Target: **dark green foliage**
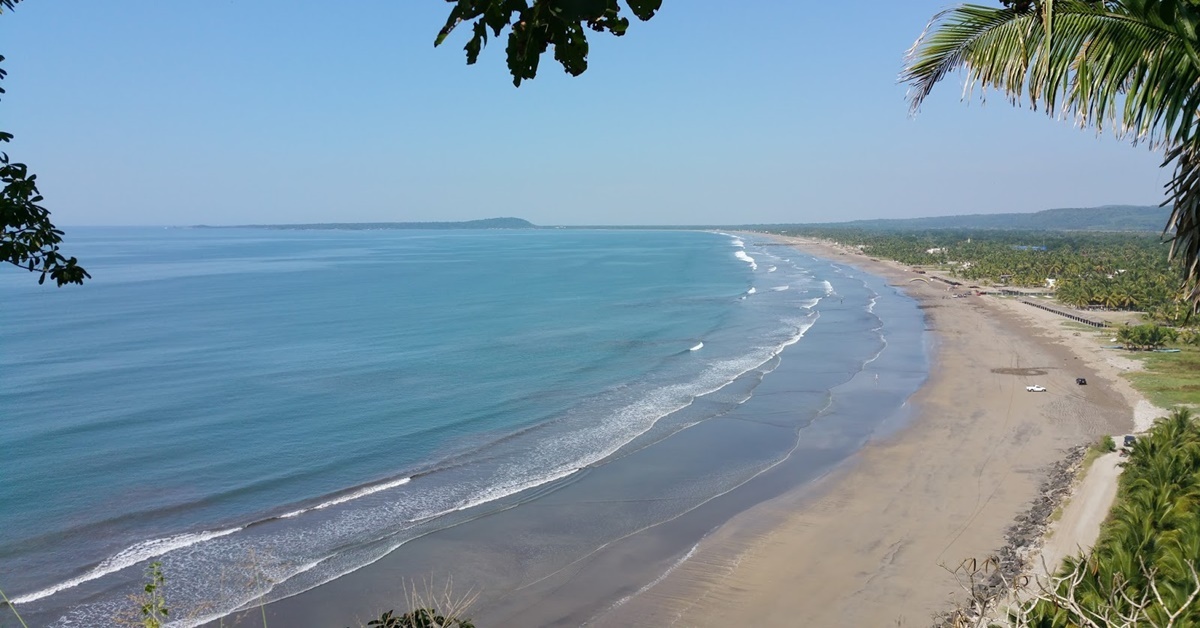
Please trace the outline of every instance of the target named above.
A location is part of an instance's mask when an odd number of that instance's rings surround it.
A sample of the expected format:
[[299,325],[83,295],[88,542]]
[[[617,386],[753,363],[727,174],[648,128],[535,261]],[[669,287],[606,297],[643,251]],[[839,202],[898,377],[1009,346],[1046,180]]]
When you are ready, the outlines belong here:
[[[34,272],[40,272],[39,283],[43,283],[48,275],[59,287],[69,283],[82,284],[84,279],[91,277],[79,264],[75,257],[66,258],[59,251],[63,233],[51,223],[49,211],[37,204],[43,200],[36,187],[36,175],[29,175],[25,164],[11,163],[6,153],[0,153],[0,181],[4,186],[0,196],[0,260]],[[0,142],[6,142],[11,136],[0,131]]]
[[917,231],[885,231],[828,227],[810,227],[780,233],[819,237],[862,248],[869,255],[917,266],[934,266],[944,273],[971,282],[985,282],[1000,286],[1045,287],[1048,279],[1054,280],[1056,297],[1063,303],[1077,308],[1096,307],[1112,310],[1144,311],[1155,320],[1174,325],[1185,322],[1190,308],[1180,297],[1181,263],[1168,261],[1168,249],[1155,234],[1103,233],[945,229]]
[[[471,36],[464,48],[468,64],[475,64],[490,35],[498,38],[507,27],[509,32],[506,50],[507,64],[515,85],[536,76],[541,56],[553,44],[555,58],[570,75],[577,76],[586,71],[589,48],[585,30],[608,32],[617,36],[624,35],[631,22],[621,15],[622,7],[616,0],[503,0],[446,0],[454,5],[444,26],[436,37],[434,45],[439,46],[454,29],[464,22],[471,22]],[[661,6],[662,0],[624,0],[630,11],[642,21],[650,19]]]
[[146,573],[148,581],[144,586],[144,594],[140,610],[142,618],[141,623],[144,628],[160,628],[166,623],[169,613],[163,590],[165,582],[161,562],[156,561],[147,566]]
[[1128,326],[1118,329],[1116,339],[1128,348],[1146,350],[1155,349],[1176,341],[1179,335],[1173,329],[1151,324],[1146,325]]
[[475,628],[474,624],[468,620],[452,617],[448,618],[440,614],[434,609],[419,608],[399,616],[394,615],[394,611],[388,610],[378,619],[368,622],[366,626],[376,628]]
[[1200,312],[1200,55],[1200,4],[1194,0],[1004,0],[1003,7],[962,4],[936,14],[910,51],[900,81],[908,83],[911,111],[915,113],[937,83],[965,69],[967,94],[975,87],[1000,91],[1015,105],[1025,103],[1052,116],[1075,121],[1079,126],[1111,130],[1118,136],[1164,150],[1163,167],[1173,168],[1164,203],[1172,210],[1162,234],[1171,242],[1171,254],[1181,261],[1185,296],[1193,311]]
[[1111,435],[1106,435],[1100,440],[1099,447],[1100,451],[1105,452],[1112,452],[1116,451],[1116,443]]
[[[1121,478],[1117,503],[1104,526],[1092,554],[1086,558],[1082,578],[1074,589],[1073,596],[1085,610],[1102,617],[1105,610],[1125,615],[1131,604],[1145,600],[1156,601],[1150,582],[1163,598],[1160,604],[1147,604],[1146,614],[1155,625],[1167,625],[1164,609],[1174,610],[1182,607],[1196,586],[1192,570],[1200,561],[1200,428],[1187,409],[1181,408],[1156,423],[1154,428],[1134,443]],[[1081,625],[1080,620],[1055,603],[1044,601],[1035,606],[1031,625],[1053,628]],[[1200,626],[1200,606],[1194,601],[1175,622],[1176,626]],[[1068,559],[1064,569],[1074,568],[1079,559]],[[1065,600],[1070,582],[1064,582],[1060,594]]]
[[[0,193],[0,260],[40,274],[39,283],[44,283],[48,275],[59,287],[69,283],[82,284],[84,279],[90,277],[74,257],[67,258],[58,251],[64,233],[52,224],[49,211],[38,204],[44,199],[39,193],[36,183],[36,175],[29,174],[26,164],[11,162],[7,153],[0,152],[0,183],[4,186]],[[0,143],[7,143],[13,138],[11,134],[0,131]],[[0,8],[12,8],[16,0],[0,0]],[[6,71],[0,68],[0,80],[6,76]]]
[[902,219],[879,219],[808,225],[801,226],[817,228],[848,228],[868,230],[882,230],[905,231],[935,229],[1053,230],[1060,231],[1140,231],[1159,234],[1171,213],[1171,209],[1154,206],[1136,206],[1113,205],[1087,208],[1058,208],[1029,213],[978,214]]

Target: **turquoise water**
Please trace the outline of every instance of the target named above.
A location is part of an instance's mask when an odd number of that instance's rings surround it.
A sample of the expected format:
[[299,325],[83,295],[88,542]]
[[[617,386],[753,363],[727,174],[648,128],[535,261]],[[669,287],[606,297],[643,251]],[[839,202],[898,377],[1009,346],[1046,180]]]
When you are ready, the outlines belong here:
[[[718,233],[653,231],[317,231],[170,229],[76,229],[67,234],[72,248],[95,278],[84,287],[42,288],[19,270],[0,272],[0,403],[5,456],[0,457],[0,585],[26,615],[61,625],[103,625],[122,604],[150,560],[164,561],[182,606],[198,617],[216,617],[259,596],[277,600],[360,568],[455,515],[559,484],[584,469],[597,468],[642,440],[659,439],[741,405],[778,364],[780,354],[820,320],[848,330],[828,337],[824,351],[841,356],[828,383],[813,373],[811,415],[828,405],[828,388],[859,371],[886,347],[874,309],[879,294],[834,266],[767,243]],[[693,490],[715,494],[758,467],[748,464]],[[257,589],[228,581],[249,562],[267,576]]]

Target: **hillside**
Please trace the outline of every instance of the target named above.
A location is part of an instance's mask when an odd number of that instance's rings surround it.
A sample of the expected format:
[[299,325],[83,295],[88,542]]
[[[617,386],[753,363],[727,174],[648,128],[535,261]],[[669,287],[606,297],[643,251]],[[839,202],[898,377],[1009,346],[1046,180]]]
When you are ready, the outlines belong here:
[[1167,221],[1171,210],[1167,207],[1115,205],[1090,208],[1066,208],[1050,209],[1032,213],[981,214],[919,218],[862,220],[834,223],[806,224],[800,226],[825,228],[840,227],[873,230],[983,229],[1087,231],[1124,231],[1161,232]]

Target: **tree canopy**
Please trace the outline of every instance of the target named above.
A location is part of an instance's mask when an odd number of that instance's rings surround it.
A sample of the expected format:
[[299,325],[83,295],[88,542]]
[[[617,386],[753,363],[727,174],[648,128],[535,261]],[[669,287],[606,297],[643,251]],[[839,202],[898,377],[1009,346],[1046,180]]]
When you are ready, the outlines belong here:
[[[50,212],[39,204],[43,199],[37,188],[36,175],[30,174],[25,164],[12,162],[6,152],[0,152],[0,183],[4,186],[0,193],[0,260],[40,274],[39,284],[49,277],[60,286],[70,283],[82,284],[84,279],[90,277],[74,257],[66,258],[59,250],[63,232],[55,227],[50,218]],[[0,143],[7,143],[13,138],[12,134],[0,130]],[[19,0],[0,0],[0,7],[11,7]],[[0,80],[6,76],[6,71],[0,67]]]
[[967,95],[975,87],[998,89],[1014,104],[1042,108],[1051,116],[1074,120],[1079,126],[1113,130],[1118,137],[1164,150],[1164,164],[1175,169],[1164,200],[1173,210],[1163,234],[1171,244],[1171,255],[1181,260],[1184,271],[1183,291],[1194,311],[1200,310],[1200,134],[1196,134],[1200,104],[1200,3],[1195,0],[1002,0],[1002,7],[962,5],[938,13],[911,49],[900,79],[910,85],[910,104],[914,114],[937,83],[960,68],[967,72]]
[[[507,64],[516,86],[526,79],[535,78],[541,56],[553,44],[555,58],[567,73],[577,76],[587,70],[589,47],[586,31],[607,32],[617,36],[623,36],[631,23],[622,13],[622,5],[616,0],[492,0],[445,0],[454,5],[444,26],[435,38],[435,46],[442,44],[451,32],[464,22],[471,22],[471,36],[464,48],[468,64],[474,64],[490,36],[499,37],[506,27],[509,31],[506,49]],[[649,20],[660,8],[663,0],[625,0],[625,4],[639,20]]]
[[[37,188],[36,175],[30,174],[25,164],[12,162],[6,152],[0,152],[0,183],[4,186],[0,193],[0,260],[40,274],[39,283],[43,283],[48,276],[60,286],[70,283],[82,284],[84,279],[90,277],[74,257],[67,258],[58,251],[64,233],[55,227],[50,218],[50,212],[39,204],[43,199]],[[0,0],[0,13],[13,9],[20,0]],[[0,143],[9,143],[13,135],[0,129]],[[0,80],[6,76],[6,71],[0,66]],[[6,92],[0,86],[0,96]],[[5,60],[0,55],[0,64]]]

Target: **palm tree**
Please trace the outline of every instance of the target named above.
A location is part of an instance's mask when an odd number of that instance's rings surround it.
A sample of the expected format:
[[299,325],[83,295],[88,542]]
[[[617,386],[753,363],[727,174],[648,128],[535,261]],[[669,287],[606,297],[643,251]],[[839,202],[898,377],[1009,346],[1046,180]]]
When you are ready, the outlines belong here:
[[1193,312],[1200,311],[1200,124],[1200,6],[1188,0],[1001,0],[1003,7],[960,5],[937,14],[911,49],[900,79],[910,85],[910,109],[915,113],[936,84],[955,70],[966,69],[968,93],[975,86],[1003,91],[1015,106],[1026,100],[1032,108],[1043,107],[1050,116],[1074,119],[1081,127],[1111,128],[1117,136],[1164,150],[1164,165],[1175,168],[1165,202],[1174,206],[1163,236],[1171,242],[1171,256],[1183,260],[1185,294]]

